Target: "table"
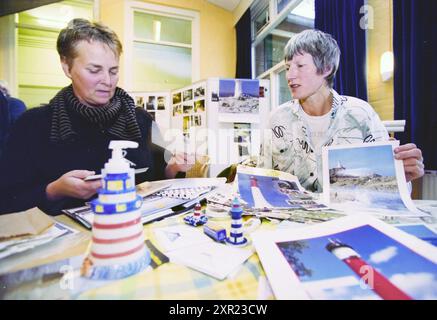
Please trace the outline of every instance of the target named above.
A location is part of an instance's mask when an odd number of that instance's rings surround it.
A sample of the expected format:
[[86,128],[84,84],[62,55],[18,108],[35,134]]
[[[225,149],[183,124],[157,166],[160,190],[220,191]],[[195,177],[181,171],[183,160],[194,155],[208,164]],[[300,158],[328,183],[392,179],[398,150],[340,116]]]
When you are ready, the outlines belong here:
[[[171,263],[166,263],[152,270],[146,270],[135,275],[121,280],[110,282],[106,285],[82,293],[74,298],[81,299],[198,299],[213,300],[228,299],[233,300],[244,299],[273,298],[273,296],[265,293],[265,275],[256,253],[247,260],[235,274],[225,280],[220,281],[192,269]],[[90,239],[90,231],[82,227],[65,215],[54,218],[58,221],[78,229],[80,233],[62,238],[29,252],[22,253],[0,261],[0,274],[31,267],[83,254],[87,249]],[[421,200],[415,202],[417,206],[432,212],[432,216],[425,221],[437,231],[437,201],[427,201]],[[144,225],[145,236],[155,243],[152,229],[158,227],[182,222],[182,217],[173,217],[162,221]],[[34,287],[25,288],[22,292],[8,298],[54,298],[49,296],[38,296],[38,286],[44,286],[44,283],[35,283]],[[270,229],[276,227],[270,223],[263,223],[261,228]],[[405,222],[422,222],[417,219],[409,219]],[[65,295],[60,298],[71,298],[71,296]]]

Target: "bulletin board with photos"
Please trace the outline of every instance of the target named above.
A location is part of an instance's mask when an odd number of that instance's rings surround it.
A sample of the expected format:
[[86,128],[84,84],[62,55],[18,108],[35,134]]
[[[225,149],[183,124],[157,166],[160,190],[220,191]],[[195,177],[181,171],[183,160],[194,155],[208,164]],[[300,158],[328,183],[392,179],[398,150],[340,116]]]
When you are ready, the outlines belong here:
[[134,100],[136,106],[144,108],[156,122],[161,131],[166,130],[170,127],[170,91],[159,91],[157,92],[129,92],[130,95]]
[[261,140],[260,134],[267,123],[260,119],[267,119],[270,111],[270,80],[219,78],[209,78],[171,92],[171,128],[181,130],[185,140],[184,144],[195,148],[195,152],[207,154],[211,162],[209,176],[215,176],[230,164],[241,162],[255,155],[259,155]]
[[172,118],[171,123],[172,128],[181,128],[185,137],[189,140],[191,128],[203,128],[207,127],[206,119],[205,96],[205,92],[206,82],[198,82],[186,87],[172,91],[172,109],[171,114]]

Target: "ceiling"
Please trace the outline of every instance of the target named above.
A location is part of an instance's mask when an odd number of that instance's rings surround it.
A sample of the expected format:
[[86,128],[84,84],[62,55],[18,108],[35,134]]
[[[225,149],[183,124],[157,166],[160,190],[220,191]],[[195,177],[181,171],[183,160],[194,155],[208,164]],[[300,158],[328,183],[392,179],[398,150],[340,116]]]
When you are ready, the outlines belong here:
[[225,9],[229,11],[234,11],[234,10],[238,5],[240,2],[240,0],[206,0],[209,2]]
[[41,6],[60,1],[61,0],[13,0],[15,1],[9,0],[1,0],[0,3],[0,16],[3,16],[27,10]]

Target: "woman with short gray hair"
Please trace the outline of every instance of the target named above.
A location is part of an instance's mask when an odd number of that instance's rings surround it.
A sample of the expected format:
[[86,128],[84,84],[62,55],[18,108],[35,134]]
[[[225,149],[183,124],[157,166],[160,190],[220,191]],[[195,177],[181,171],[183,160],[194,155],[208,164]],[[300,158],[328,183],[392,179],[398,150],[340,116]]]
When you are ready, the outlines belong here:
[[[365,142],[384,141],[389,139],[388,133],[377,114],[367,102],[357,98],[339,95],[333,88],[334,78],[339,66],[340,50],[336,41],[331,35],[318,30],[305,30],[290,39],[284,50],[287,82],[292,96],[292,100],[276,109],[271,113],[269,127],[272,131],[272,136],[265,140],[263,146],[263,154],[259,166],[271,168],[296,175],[306,190],[322,192],[322,147],[325,146]],[[406,144],[395,149],[395,157],[403,161],[407,181],[421,177],[424,173],[423,159],[420,150],[413,144]]]

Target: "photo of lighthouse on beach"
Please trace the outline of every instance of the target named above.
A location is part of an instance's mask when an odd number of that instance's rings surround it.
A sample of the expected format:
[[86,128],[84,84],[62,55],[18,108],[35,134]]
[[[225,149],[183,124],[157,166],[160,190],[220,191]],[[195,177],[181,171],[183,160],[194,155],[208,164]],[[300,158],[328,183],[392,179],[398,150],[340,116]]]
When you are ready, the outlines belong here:
[[437,248],[417,238],[407,234],[371,216],[353,216],[339,219],[304,228],[289,230],[278,230],[274,232],[259,232],[252,237],[258,255],[277,299],[297,299],[304,298],[323,300],[361,300],[371,299],[384,300],[437,299]]
[[402,162],[394,159],[393,149],[398,143],[388,142],[383,143],[368,143],[357,145],[336,146],[324,148],[323,153],[323,181],[324,199],[332,207],[348,212],[372,212],[387,215],[416,215],[421,214],[412,202],[410,197],[405,179]]
[[243,79],[219,79],[219,113],[253,114],[259,114],[259,80]]
[[296,176],[283,172],[243,166],[238,166],[237,171],[238,189],[241,198],[248,207],[262,209],[266,208],[271,209],[293,209],[310,208],[313,210],[326,208],[327,207],[316,202],[312,194],[308,193],[300,184]]

